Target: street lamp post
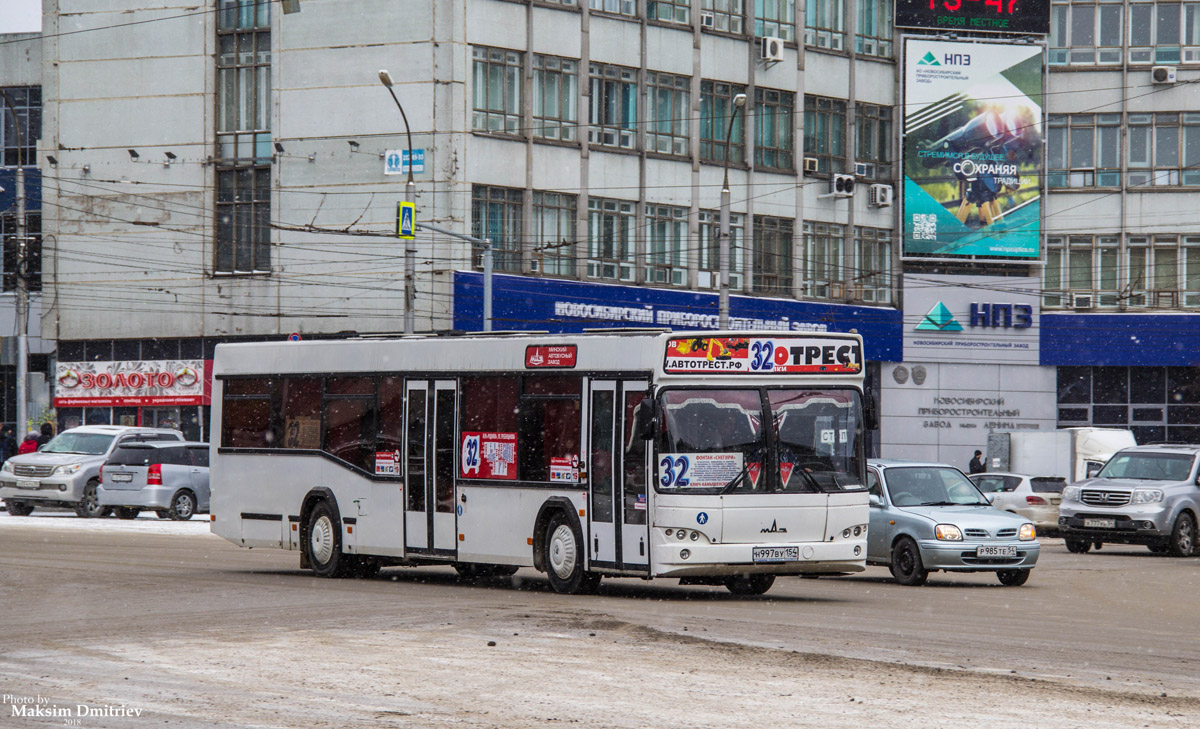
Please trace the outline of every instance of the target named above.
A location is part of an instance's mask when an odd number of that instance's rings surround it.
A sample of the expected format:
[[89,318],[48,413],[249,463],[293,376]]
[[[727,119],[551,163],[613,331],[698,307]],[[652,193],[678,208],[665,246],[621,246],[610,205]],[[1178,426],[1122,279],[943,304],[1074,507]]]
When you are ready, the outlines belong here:
[[736,94],[732,101],[733,107],[724,145],[724,176],[720,199],[719,238],[719,327],[724,330],[729,328],[730,227],[730,215],[729,150],[730,139],[738,111],[745,105],[746,94]]
[[[405,241],[405,271],[404,282],[405,304],[404,334],[413,334],[415,327],[415,243],[411,241]],[[405,195],[405,200],[410,203],[415,203],[415,183],[413,177],[413,150],[411,132],[405,112],[394,91],[392,78],[387,70],[380,70],[378,74],[380,81],[388,90],[401,114],[407,136],[408,152],[408,170]]]

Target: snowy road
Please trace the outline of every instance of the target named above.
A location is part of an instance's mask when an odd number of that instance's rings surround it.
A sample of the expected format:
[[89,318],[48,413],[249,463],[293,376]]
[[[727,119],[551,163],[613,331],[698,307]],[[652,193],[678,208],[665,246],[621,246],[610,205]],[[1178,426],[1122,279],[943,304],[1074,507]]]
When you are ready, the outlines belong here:
[[934,577],[926,588],[900,588],[874,567],[861,577],[816,580],[784,579],[764,598],[736,598],[719,588],[680,588],[672,582],[605,581],[598,596],[568,597],[551,593],[541,575],[522,569],[514,582],[464,585],[447,568],[386,569],[377,580],[322,581],[297,570],[295,554],[240,549],[208,534],[206,522],[87,520],[37,513],[28,518],[0,517],[0,726],[158,727],[492,727],[519,729],[571,724],[582,727],[985,727],[1190,728],[1200,725],[1200,631],[1196,631],[1200,560],[1152,557],[1144,549],[1106,547],[1100,554],[1070,555],[1057,540],[1045,540],[1041,565],[1025,588],[1001,588],[991,576]]

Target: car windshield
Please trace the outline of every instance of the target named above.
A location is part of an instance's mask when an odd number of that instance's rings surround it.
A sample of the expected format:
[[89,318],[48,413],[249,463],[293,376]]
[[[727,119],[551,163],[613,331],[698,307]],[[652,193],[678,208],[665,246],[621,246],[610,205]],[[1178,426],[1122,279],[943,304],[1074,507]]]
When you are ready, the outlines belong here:
[[1111,459],[1097,476],[1101,478],[1145,480],[1182,481],[1188,479],[1192,469],[1192,457],[1187,455],[1159,453],[1136,453],[1119,453]]
[[[687,491],[695,493],[820,492],[861,489],[861,431],[859,394],[852,390],[810,390],[706,389],[702,390],[665,390],[662,395],[663,429],[659,443],[657,488],[661,491]],[[770,432],[763,428],[764,417],[773,426]]]
[[68,431],[60,434],[51,440],[41,451],[47,453],[64,453],[94,455],[101,455],[107,452],[114,438],[114,435],[99,433],[77,433]]
[[897,506],[956,505],[989,504],[987,500],[971,481],[959,471],[951,467],[927,466],[893,467],[885,470],[885,479],[892,503]]

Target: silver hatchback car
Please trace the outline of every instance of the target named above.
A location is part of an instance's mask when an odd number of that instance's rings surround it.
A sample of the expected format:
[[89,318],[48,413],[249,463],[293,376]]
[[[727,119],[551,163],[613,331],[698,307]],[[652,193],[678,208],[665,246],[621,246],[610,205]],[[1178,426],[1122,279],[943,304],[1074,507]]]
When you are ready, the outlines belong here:
[[867,563],[887,565],[898,582],[905,585],[922,585],[931,571],[971,572],[994,571],[1002,585],[1019,586],[1026,582],[1040,554],[1034,525],[1024,517],[994,508],[974,484],[959,470],[949,465],[892,460],[869,460],[868,481],[870,508]]
[[121,444],[110,456],[101,469],[97,495],[100,505],[113,508],[119,519],[134,519],[144,510],[154,510],[160,518],[187,520],[197,513],[209,511],[210,502],[209,477],[209,443],[180,441],[176,442],[142,442]]

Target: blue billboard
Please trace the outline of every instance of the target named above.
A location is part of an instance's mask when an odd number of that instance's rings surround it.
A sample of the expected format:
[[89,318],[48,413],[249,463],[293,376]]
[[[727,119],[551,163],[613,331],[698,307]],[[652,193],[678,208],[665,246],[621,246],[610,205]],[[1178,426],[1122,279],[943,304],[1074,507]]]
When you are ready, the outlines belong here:
[[[542,330],[554,333],[579,333],[586,329],[647,327],[689,330],[718,328],[718,294],[712,293],[501,275],[493,275],[493,330]],[[863,336],[867,360],[894,362],[902,361],[902,313],[894,308],[858,306],[730,295],[730,329],[808,332],[855,332]],[[483,274],[457,270],[454,280],[454,328],[466,331],[483,330],[482,298]]]

